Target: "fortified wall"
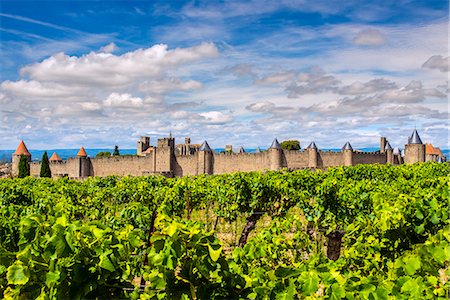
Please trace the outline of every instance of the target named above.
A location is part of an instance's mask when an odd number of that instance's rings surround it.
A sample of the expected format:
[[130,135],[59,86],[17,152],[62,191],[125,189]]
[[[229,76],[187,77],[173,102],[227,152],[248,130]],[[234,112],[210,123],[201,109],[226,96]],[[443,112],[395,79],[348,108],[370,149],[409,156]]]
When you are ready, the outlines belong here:
[[[76,157],[63,161],[55,152],[50,159],[50,167],[53,177],[84,178],[90,176],[99,176],[103,177],[111,175],[123,176],[128,175],[134,176],[151,175],[163,175],[168,177],[207,174],[221,174],[241,171],[245,172],[269,170],[279,170],[285,168],[289,170],[304,169],[324,169],[337,166],[351,166],[359,164],[384,164],[388,163],[394,165],[419,162],[431,159],[425,154],[425,146],[415,130],[405,146],[405,153],[403,157],[400,151],[395,151],[383,136],[380,140],[380,150],[375,152],[367,152],[355,151],[348,141],[340,152],[323,151],[319,150],[314,141],[303,151],[283,150],[276,139],[266,152],[246,153],[242,148],[239,154],[231,151],[224,153],[216,153],[211,149],[206,141],[201,145],[192,145],[189,138],[185,139],[185,144],[175,145],[175,139],[171,137],[158,139],[157,146],[150,146],[150,137],[142,137],[137,144],[137,156],[88,157],[82,146]],[[39,177],[41,162],[31,162],[31,156],[22,141],[13,156],[13,175],[17,176],[19,159],[21,155],[27,156],[30,163],[30,172],[32,176]],[[437,158],[442,160],[442,156]]]

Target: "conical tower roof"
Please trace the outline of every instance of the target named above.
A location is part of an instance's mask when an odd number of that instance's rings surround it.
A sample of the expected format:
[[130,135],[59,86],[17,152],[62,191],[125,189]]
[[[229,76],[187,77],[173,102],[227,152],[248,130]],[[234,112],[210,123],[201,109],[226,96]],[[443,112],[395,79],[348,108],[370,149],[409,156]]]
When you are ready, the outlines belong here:
[[353,150],[352,146],[351,146],[350,142],[345,142],[347,143],[343,146],[342,150]]
[[28,150],[23,140],[22,140],[16,150],[13,154],[14,155],[20,155],[31,156],[31,155]]
[[419,135],[416,129],[415,128],[409,140],[409,144],[423,144]]
[[199,151],[211,151],[211,149],[206,140],[202,143],[202,144],[199,149]]
[[393,150],[393,149],[388,141],[387,141],[385,146],[385,150]]
[[245,149],[241,146],[240,145],[239,152],[240,153],[246,153]]
[[275,138],[272,143],[269,149],[281,149],[281,146],[276,138]]
[[49,161],[62,161],[61,157],[55,152],[54,152],[50,158]]
[[393,154],[397,155],[401,155],[401,150],[397,147],[395,147],[393,151]]
[[438,156],[438,158],[437,162],[439,163],[443,163],[444,162],[442,156]]
[[312,149],[317,150],[318,149],[314,141],[312,141],[307,148],[308,149]]
[[81,147],[77,154],[78,157],[87,157],[87,154],[84,148],[85,147]]

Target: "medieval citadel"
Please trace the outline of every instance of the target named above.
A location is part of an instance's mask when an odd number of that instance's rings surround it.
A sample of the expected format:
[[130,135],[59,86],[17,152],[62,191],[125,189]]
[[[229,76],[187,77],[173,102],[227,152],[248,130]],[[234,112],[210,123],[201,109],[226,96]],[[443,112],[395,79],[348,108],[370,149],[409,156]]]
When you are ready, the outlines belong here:
[[[142,137],[137,143],[137,156],[88,157],[82,146],[76,157],[70,158],[64,161],[54,152],[50,159],[50,168],[53,177],[66,177],[78,179],[90,176],[104,176],[115,175],[122,176],[163,175],[168,177],[205,174],[218,174],[245,171],[279,170],[284,168],[291,170],[310,168],[311,169],[323,169],[336,166],[351,166],[359,164],[390,164],[395,165],[429,161],[443,162],[445,158],[439,148],[435,148],[430,144],[423,144],[418,133],[415,129],[405,146],[403,155],[398,149],[393,149],[385,137],[380,137],[380,150],[373,152],[363,152],[354,150],[348,141],[340,152],[320,151],[313,141],[305,150],[283,150],[276,138],[269,149],[263,152],[259,150],[255,153],[246,153],[242,147],[239,153],[234,153],[230,148],[223,153],[217,153],[211,149],[206,141],[202,145],[192,144],[187,137],[184,144],[175,145],[175,139],[171,137],[158,139],[156,146],[150,146],[150,137]],[[24,155],[29,159],[31,176],[39,177],[41,162],[31,162],[31,155],[22,141],[12,157],[12,175],[17,176],[20,156]]]

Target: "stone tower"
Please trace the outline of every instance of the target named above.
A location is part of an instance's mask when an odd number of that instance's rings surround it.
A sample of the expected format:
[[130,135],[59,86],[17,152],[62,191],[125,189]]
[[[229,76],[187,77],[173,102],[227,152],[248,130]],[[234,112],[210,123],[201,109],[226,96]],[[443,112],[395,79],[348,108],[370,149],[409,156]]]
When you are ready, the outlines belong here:
[[386,156],[386,162],[389,164],[393,165],[394,163],[394,154],[393,149],[388,141],[387,143],[386,141],[384,152],[385,150]]
[[77,164],[76,162],[77,168],[77,174],[78,172],[80,178],[84,178],[89,176],[93,176],[95,174],[92,174],[91,170],[92,168],[90,158],[88,157],[84,147],[81,147],[77,154]]
[[411,136],[408,140],[408,144],[405,145],[404,154],[404,162],[407,164],[412,164],[418,162],[425,162],[425,152],[426,146],[422,142],[420,137],[416,129],[415,128]]
[[386,137],[381,137],[380,140],[380,153],[385,153],[386,144],[387,142]]
[[211,149],[207,142],[208,141],[204,141],[198,151],[198,174],[209,174],[209,175],[213,174],[213,154]]
[[308,160],[308,167],[311,168],[317,168],[318,166],[318,150],[316,144],[313,142],[312,141],[308,147],[307,146]]
[[170,176],[173,175],[175,158],[175,139],[171,136],[167,138],[157,139],[157,147],[155,153],[155,173],[165,173]]
[[344,166],[352,166],[353,164],[353,149],[349,141],[343,146],[342,150],[344,159]]
[[23,155],[27,157],[29,163],[30,161],[31,163],[31,155],[26,146],[23,140],[22,140],[14,153],[13,152],[12,159],[12,175],[13,177],[17,177],[19,172],[18,169],[20,158]]
[[277,139],[275,138],[272,143],[268,151],[269,158],[270,164],[270,170],[280,170],[282,167],[282,159],[283,151]]
[[137,143],[137,154],[138,156],[142,156],[146,155],[144,153],[150,146],[150,137],[145,136],[141,136],[139,141]]

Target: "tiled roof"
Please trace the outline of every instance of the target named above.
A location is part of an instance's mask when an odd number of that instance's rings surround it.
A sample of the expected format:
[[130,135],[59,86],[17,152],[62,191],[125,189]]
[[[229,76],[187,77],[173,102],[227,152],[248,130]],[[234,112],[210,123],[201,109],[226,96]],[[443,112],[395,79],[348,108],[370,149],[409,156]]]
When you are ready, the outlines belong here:
[[269,149],[281,149],[281,146],[276,138],[275,138],[272,143]]
[[200,146],[199,151],[211,151],[211,149],[207,142],[208,141],[204,141],[202,145]]
[[312,141],[307,148],[308,149],[313,149],[317,150],[317,147],[314,141]]
[[393,150],[393,149],[388,141],[387,143],[386,141],[385,150]]
[[22,155],[31,156],[31,155],[28,150],[23,140],[21,142],[14,153],[12,154],[15,155]]
[[49,161],[62,161],[61,157],[55,152],[54,152],[50,158]]
[[351,146],[350,142],[348,142],[343,146],[342,150],[353,150],[352,146]]
[[415,128],[409,140],[409,144],[423,144],[419,135],[416,129]]
[[440,149],[441,148],[433,147],[432,144],[426,144],[426,150],[425,148],[426,155],[442,155],[442,153]]
[[85,147],[81,147],[77,154],[78,157],[87,157],[87,154],[84,148]]

